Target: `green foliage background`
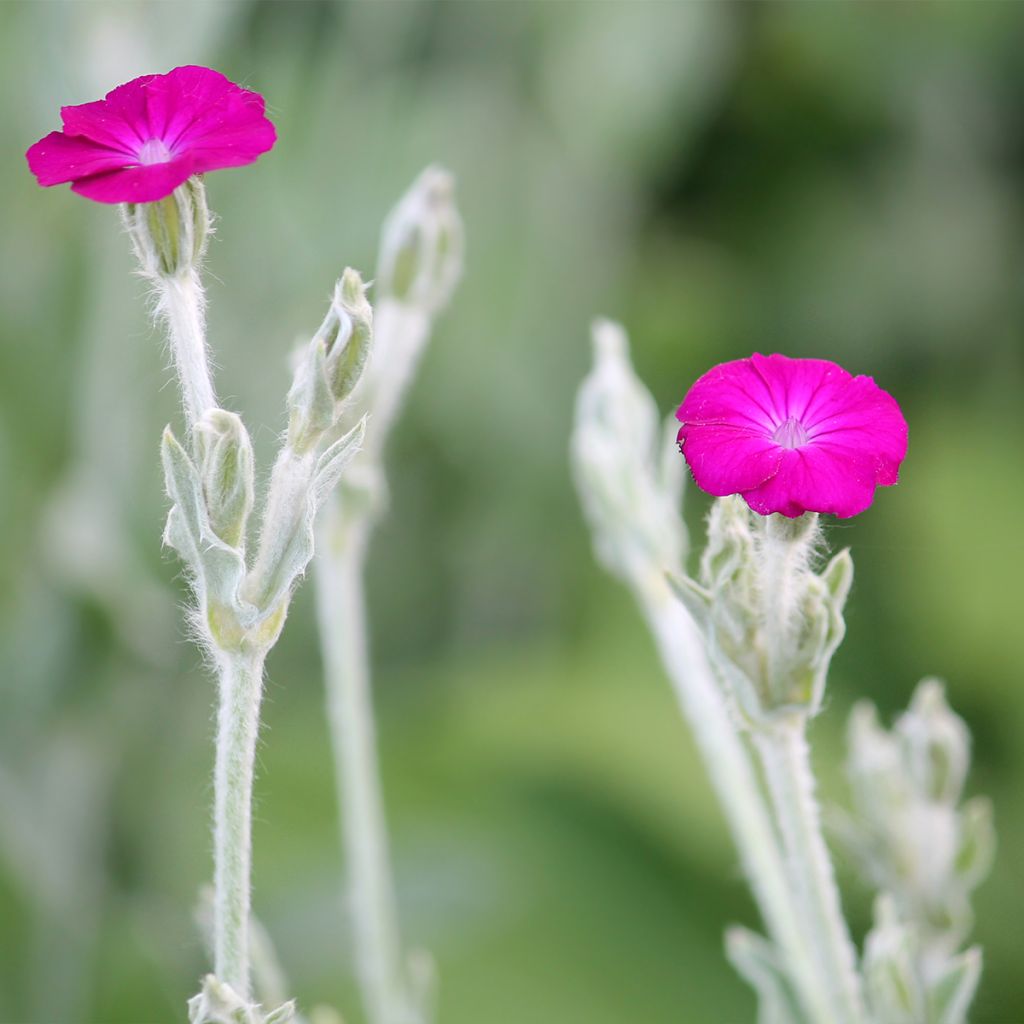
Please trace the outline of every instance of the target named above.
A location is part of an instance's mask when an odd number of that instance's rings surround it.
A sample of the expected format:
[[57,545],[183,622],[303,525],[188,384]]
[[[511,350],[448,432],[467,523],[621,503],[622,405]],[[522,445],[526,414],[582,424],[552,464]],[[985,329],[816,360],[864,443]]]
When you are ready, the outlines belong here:
[[[205,964],[189,913],[208,871],[212,684],[182,626],[183,580],[159,541],[165,506],[156,458],[160,427],[179,416],[161,347],[114,211],[33,183],[21,153],[57,123],[59,104],[89,101],[130,76],[203,62],[266,94],[281,142],[255,166],[209,178],[220,231],[209,258],[210,325],[223,395],[250,422],[265,467],[280,428],[290,345],[317,326],[334,278],[347,262],[372,274],[380,219],[424,164],[437,160],[456,172],[469,240],[467,274],[422,369],[390,452],[393,512],[376,539],[369,582],[382,754],[405,928],[439,960],[442,1024],[650,1024],[752,1021],[753,1000],[721,956],[723,926],[757,921],[727,836],[648,639],[624,592],[595,567],[568,477],[566,452],[574,391],[588,365],[588,321],[599,312],[628,325],[638,370],[667,412],[710,364],[759,350],[834,359],[896,393],[912,427],[904,479],[859,519],[830,526],[831,542],[852,547],[858,572],[846,637],[813,738],[826,799],[842,799],[841,738],[847,708],[866,695],[891,716],[924,673],[940,673],[977,740],[971,789],[993,795],[1001,854],[976,903],[986,966],[975,1021],[1024,1022],[1021,979],[1024,688],[1021,683],[1024,473],[1024,120],[1023,6],[1013,4],[9,2],[0,5],[0,308],[0,1021],[65,1024],[178,1020]],[[359,1024],[345,920],[316,638],[308,588],[300,593],[269,673],[255,840],[255,900],[304,1006],[329,1001]],[[868,898],[850,878],[846,902],[858,933],[867,924]],[[697,531],[706,499],[691,489],[686,513]]]

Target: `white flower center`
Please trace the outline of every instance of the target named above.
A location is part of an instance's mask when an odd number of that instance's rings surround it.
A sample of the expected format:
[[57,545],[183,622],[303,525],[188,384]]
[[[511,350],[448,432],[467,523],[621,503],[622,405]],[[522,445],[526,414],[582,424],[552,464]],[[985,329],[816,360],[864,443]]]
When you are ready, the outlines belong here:
[[787,449],[794,449],[807,444],[809,439],[808,432],[800,422],[794,417],[789,417],[775,429],[772,435],[772,441]]
[[171,160],[173,155],[170,150],[161,139],[149,139],[142,146],[138,154],[139,162],[145,166],[167,162]]

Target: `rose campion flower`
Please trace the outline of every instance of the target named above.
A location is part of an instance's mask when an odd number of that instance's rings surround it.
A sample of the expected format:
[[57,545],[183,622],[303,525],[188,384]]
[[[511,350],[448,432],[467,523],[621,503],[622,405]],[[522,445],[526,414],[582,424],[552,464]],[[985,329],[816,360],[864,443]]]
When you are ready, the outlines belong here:
[[677,436],[680,448],[699,487],[715,496],[740,494],[754,511],[764,516],[776,512],[792,519],[810,510],[850,518],[870,506],[876,487],[894,485],[907,450],[908,428],[896,400],[866,376],[853,376],[831,361],[756,354],[751,357],[718,365],[699,378],[688,392],[676,414],[682,425]]
[[264,99],[257,93],[245,90],[214,70],[198,66],[182,66],[162,75],[144,75],[110,91],[103,100],[60,109],[64,130],[51,133],[29,148],[26,155],[30,169],[43,187],[70,182],[73,191],[102,203],[147,203],[165,198],[194,174],[251,163],[273,147],[277,137],[273,124],[266,118]]

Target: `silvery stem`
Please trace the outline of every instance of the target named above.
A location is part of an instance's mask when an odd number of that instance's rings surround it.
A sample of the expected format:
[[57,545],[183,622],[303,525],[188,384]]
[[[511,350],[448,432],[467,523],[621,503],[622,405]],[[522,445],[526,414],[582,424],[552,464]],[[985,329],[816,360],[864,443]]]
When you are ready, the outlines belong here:
[[794,893],[805,914],[806,922],[832,992],[832,1012],[821,1021],[849,1024],[864,1021],[864,1009],[856,963],[856,953],[843,915],[831,860],[821,832],[820,809],[815,795],[804,716],[797,714],[779,721],[773,729],[755,732],[754,736],[772,801],[774,815],[782,833]]
[[180,385],[185,413],[190,431],[207,411],[217,406],[210,370],[205,335],[205,300],[198,272],[192,265],[175,274],[158,276],[159,312],[166,318],[172,353]]
[[373,426],[367,435],[365,460],[378,461],[398,412],[401,401],[407,391],[429,337],[432,324],[431,315],[421,308],[408,305],[386,296],[380,299],[374,310],[374,327],[375,345],[371,353],[364,386],[365,404],[372,412]]
[[367,519],[358,513],[345,518],[334,495],[324,510],[315,554],[317,604],[326,679],[328,714],[335,764],[336,786],[340,805],[341,839],[347,865],[347,882],[354,933],[357,969],[366,1015],[371,1024],[411,1024],[422,1019],[410,995],[403,962],[378,765],[367,650],[363,574],[369,529]]
[[265,652],[248,651],[237,653],[218,653],[219,700],[214,787],[214,957],[216,978],[232,987],[242,1000],[250,999],[249,934],[251,855],[251,816],[254,767]]
[[[781,713],[754,728],[753,736],[770,796],[774,818],[782,836],[791,892],[832,999],[834,1009],[825,1021],[850,1024],[864,1020],[856,953],[844,918],[831,860],[823,838],[806,735],[807,709]],[[781,701],[790,691],[790,676],[800,669],[797,648],[802,613],[800,602],[820,528],[818,514],[808,513],[794,520],[775,514],[763,518],[757,551],[757,567],[761,625],[767,665],[767,690],[770,697]]]
[[312,486],[317,457],[315,450],[299,454],[286,444],[281,449],[273,467],[265,505],[256,555],[245,585],[245,596],[258,607],[265,608],[287,591],[289,577],[295,561],[287,557],[290,549],[296,546],[308,514],[308,494]]
[[831,994],[825,979],[817,967],[814,952],[794,906],[778,837],[765,804],[750,758],[726,706],[704,650],[704,640],[694,621],[660,578],[653,578],[637,589],[642,608],[658,644],[660,655],[702,754],[708,774],[727,819],[747,877],[767,929],[783,953],[799,999],[810,1020],[824,1024],[831,1020]]

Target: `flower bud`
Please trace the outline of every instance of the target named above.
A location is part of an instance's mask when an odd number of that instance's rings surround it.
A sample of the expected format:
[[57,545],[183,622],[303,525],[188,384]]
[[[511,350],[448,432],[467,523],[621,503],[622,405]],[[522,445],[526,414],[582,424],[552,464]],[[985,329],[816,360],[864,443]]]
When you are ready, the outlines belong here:
[[204,185],[199,177],[193,176],[170,195],[158,201],[146,203],[127,203],[122,205],[122,216],[144,273],[152,276],[173,277],[197,266],[203,256],[211,226],[211,219],[206,202]]
[[948,957],[968,932],[972,921],[970,894],[989,870],[995,845],[989,803],[979,798],[957,805],[967,766],[969,739],[965,726],[945,704],[940,684],[927,679],[918,686],[910,707],[890,731],[880,725],[873,704],[858,703],[849,719],[847,771],[854,811],[845,821],[841,835],[865,878],[875,887],[892,893],[902,919],[914,926],[927,953],[937,963]]
[[968,889],[973,889],[987,876],[995,856],[996,838],[992,817],[992,806],[989,800],[983,797],[975,797],[965,803],[962,807],[960,836],[955,861],[955,870],[958,877]]
[[936,679],[925,679],[918,685],[909,708],[896,723],[895,731],[899,738],[907,768],[918,789],[926,798],[954,806],[960,798],[969,763],[969,735],[962,719],[951,710],[945,699],[942,684]]
[[664,472],[663,448],[673,449],[671,440],[662,432],[656,403],[632,370],[625,331],[617,324],[600,319],[593,324],[594,367],[581,388],[577,399],[571,447],[573,470],[584,511],[591,524],[598,558],[608,570],[637,584],[653,578],[661,585],[665,573],[678,571],[684,558],[687,537],[679,512],[681,480],[673,474]]
[[218,408],[208,411],[195,427],[195,440],[199,471],[210,524],[215,533],[227,544],[237,548],[243,544],[247,521],[253,505],[254,460],[251,443],[244,424],[236,414]]
[[463,228],[454,203],[454,180],[449,173],[435,166],[425,169],[388,217],[382,230],[381,251],[376,282],[379,295],[434,313],[446,304],[462,272]]
[[291,1024],[295,1021],[296,1009],[294,1001],[290,1001],[269,1012],[264,1012],[262,1007],[244,999],[228,984],[220,981],[211,973],[204,977],[200,992],[188,1001],[189,1019],[190,1024]]
[[338,421],[341,405],[351,394],[363,374],[372,341],[372,309],[366,297],[366,288],[358,272],[348,268],[337,283],[331,305],[326,317],[299,362],[288,398],[290,412],[289,443],[297,452],[307,451]]
[[889,894],[883,893],[876,899],[874,911],[874,925],[866,937],[863,969],[869,1001],[878,1018],[890,1024],[912,1024],[927,1019],[927,997],[917,965],[919,954],[918,942],[914,930],[900,920],[895,902]]
[[845,632],[842,610],[852,582],[853,565],[847,550],[837,554],[819,574],[809,566],[818,537],[817,515],[807,514],[796,519],[755,516],[739,496],[730,496],[714,502],[708,521],[708,541],[701,565],[701,582],[674,580],[675,590],[707,630],[710,652],[746,719],[753,725],[794,713],[813,715],[820,709],[829,662]]
[[366,296],[366,288],[358,272],[347,267],[336,287],[331,311],[321,330],[326,342],[327,374],[335,401],[340,403],[350,395],[358,383],[365,367],[372,339],[372,308]]

